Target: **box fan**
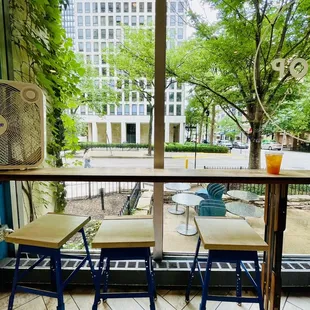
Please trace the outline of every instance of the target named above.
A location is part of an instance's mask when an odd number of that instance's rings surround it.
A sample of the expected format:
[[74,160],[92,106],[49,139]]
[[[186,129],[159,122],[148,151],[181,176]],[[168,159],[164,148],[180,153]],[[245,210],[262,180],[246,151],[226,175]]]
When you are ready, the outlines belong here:
[[45,146],[44,139],[44,109],[43,102],[44,98],[43,93],[40,88],[35,85],[27,83],[0,80],[0,169],[23,169],[36,167],[41,164],[44,159],[44,150]]

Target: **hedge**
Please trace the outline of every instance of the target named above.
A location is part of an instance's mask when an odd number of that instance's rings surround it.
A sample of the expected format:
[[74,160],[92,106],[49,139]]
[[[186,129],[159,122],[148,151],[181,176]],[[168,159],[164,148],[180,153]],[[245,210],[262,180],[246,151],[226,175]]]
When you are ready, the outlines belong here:
[[[79,144],[81,149],[90,148],[104,148],[108,149],[112,148],[125,149],[144,149],[148,148],[148,144],[123,143],[117,144],[98,143],[94,142],[80,142]],[[165,152],[195,152],[195,143],[188,143],[184,144],[178,143],[165,143]],[[230,150],[225,146],[221,146],[202,144],[197,144],[197,150],[196,148],[197,153],[226,153]],[[153,150],[153,145],[152,148]]]

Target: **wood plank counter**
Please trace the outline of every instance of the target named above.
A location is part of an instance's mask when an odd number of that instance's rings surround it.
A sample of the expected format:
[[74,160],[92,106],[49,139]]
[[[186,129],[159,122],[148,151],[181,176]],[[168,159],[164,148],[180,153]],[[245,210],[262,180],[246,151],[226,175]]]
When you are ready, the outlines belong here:
[[310,184],[310,170],[282,170],[280,175],[275,175],[267,174],[265,170],[227,169],[198,169],[194,170],[182,169],[168,169],[134,168],[91,168],[87,169],[83,168],[46,168],[42,169],[0,171],[0,181],[7,181],[11,180],[22,181],[26,180],[33,181],[114,181],[161,182],[210,182],[229,183],[276,184]]

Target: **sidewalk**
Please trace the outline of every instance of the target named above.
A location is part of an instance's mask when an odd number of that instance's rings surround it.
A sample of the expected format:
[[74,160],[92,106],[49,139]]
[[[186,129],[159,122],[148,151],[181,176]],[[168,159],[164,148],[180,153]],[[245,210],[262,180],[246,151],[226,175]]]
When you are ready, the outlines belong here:
[[[94,158],[104,158],[108,157],[119,158],[154,158],[154,153],[153,151],[151,156],[147,156],[147,149],[131,150],[117,150],[113,149],[111,150],[99,149],[95,149],[90,151],[90,156]],[[164,157],[167,158],[194,158],[195,154],[194,152],[165,152]],[[196,153],[197,158],[218,157],[229,157],[233,155],[230,153]],[[81,150],[77,151],[75,157],[78,158],[82,158],[85,150]]]

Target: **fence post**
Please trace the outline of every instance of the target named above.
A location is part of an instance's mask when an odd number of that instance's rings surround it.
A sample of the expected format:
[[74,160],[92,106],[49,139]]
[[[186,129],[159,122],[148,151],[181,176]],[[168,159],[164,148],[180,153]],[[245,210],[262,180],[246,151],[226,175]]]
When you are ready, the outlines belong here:
[[122,183],[118,182],[118,188],[119,186],[118,191],[120,194],[121,192],[121,185],[120,184]]
[[103,211],[104,209],[104,189],[102,188],[99,189],[101,200],[101,207]]
[[91,191],[91,182],[88,182],[88,197],[90,200],[92,196]]

